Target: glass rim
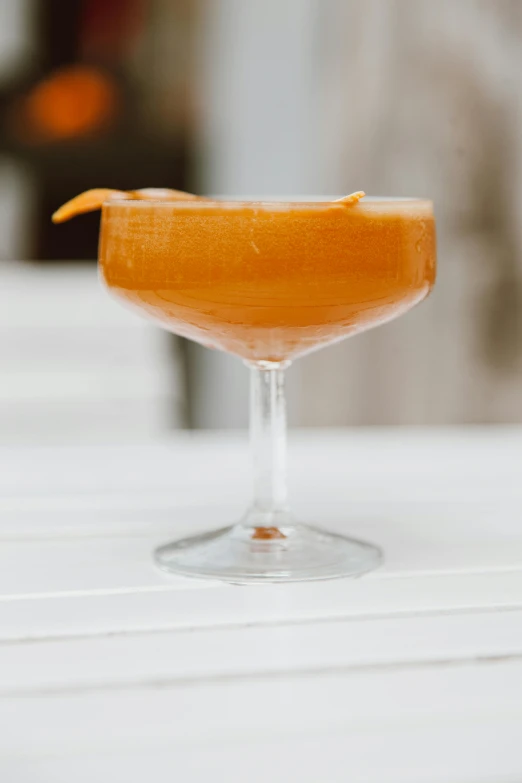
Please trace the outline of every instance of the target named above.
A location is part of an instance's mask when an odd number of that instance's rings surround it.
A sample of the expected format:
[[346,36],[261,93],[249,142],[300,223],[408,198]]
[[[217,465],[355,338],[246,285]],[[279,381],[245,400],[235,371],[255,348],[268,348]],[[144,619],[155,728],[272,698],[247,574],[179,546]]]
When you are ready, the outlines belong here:
[[[221,198],[214,196],[202,199],[168,199],[160,198],[132,199],[121,197],[109,198],[102,204],[103,208],[115,206],[122,207],[136,207],[140,208],[149,206],[199,210],[222,208],[227,209],[241,209],[250,208],[280,211],[291,209],[327,209],[333,206],[342,207],[342,196],[328,197],[315,197],[307,195],[300,198],[293,198],[269,199],[262,197],[258,199],[233,198],[229,197]],[[349,205],[350,209],[381,206],[398,206],[402,204],[406,207],[422,207],[433,210],[433,202],[430,198],[408,197],[365,196],[357,204]]]

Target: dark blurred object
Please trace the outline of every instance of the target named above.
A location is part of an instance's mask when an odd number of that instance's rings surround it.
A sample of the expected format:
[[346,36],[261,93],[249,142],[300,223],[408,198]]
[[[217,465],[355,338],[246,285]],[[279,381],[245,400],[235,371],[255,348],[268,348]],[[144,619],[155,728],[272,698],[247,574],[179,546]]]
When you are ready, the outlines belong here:
[[150,5],[149,0],[91,0],[83,3],[81,10],[80,43],[83,56],[99,58],[105,61],[121,61],[128,53],[129,48],[134,43],[147,19],[147,12]]
[[129,189],[151,186],[168,186],[185,189],[189,144],[183,128],[169,134],[156,132],[153,123],[142,121],[141,109],[146,85],[138,85],[127,65],[152,14],[153,0],[39,0],[37,28],[42,54],[32,73],[3,93],[3,149],[26,165],[37,185],[31,258],[39,260],[94,259],[97,253],[98,215],[88,215],[59,228],[50,224],[50,215],[62,203],[83,190],[101,186]]

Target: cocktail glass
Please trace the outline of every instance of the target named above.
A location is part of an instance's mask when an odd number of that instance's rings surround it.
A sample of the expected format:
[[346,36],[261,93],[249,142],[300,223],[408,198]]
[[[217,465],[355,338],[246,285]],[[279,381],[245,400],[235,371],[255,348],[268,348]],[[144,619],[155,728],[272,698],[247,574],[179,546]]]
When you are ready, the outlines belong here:
[[377,566],[381,557],[378,547],[298,522],[291,513],[287,500],[284,371],[294,359],[403,314],[426,297],[435,280],[435,228],[431,201],[411,199],[367,199],[350,205],[342,202],[276,202],[133,200],[115,198],[103,204],[99,258],[102,278],[113,297],[170,331],[216,349],[230,352],[244,361],[251,371],[251,433],[254,475],[254,501],[241,520],[228,527],[163,545],[154,553],[158,564],[166,571],[197,577],[217,578],[231,582],[296,581],[359,575]]

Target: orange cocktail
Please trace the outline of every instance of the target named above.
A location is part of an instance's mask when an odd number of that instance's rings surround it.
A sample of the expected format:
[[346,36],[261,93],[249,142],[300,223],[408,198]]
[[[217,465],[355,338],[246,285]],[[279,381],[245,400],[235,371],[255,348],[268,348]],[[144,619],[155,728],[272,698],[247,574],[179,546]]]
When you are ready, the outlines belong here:
[[198,201],[175,202],[112,200],[104,204],[100,248],[100,261],[103,278],[113,294],[176,333],[251,361],[281,362],[386,321],[408,310],[427,295],[435,279],[435,235],[431,203],[418,200],[383,200],[375,199],[348,206],[338,202],[253,203]]
[[176,191],[143,190],[126,193],[102,189],[87,192],[65,205],[54,216],[55,222],[103,206],[99,258],[102,277],[110,292],[118,299],[173,332],[240,357],[252,368],[251,427],[254,458],[254,501],[240,522],[229,527],[163,545],[156,552],[156,561],[165,570],[192,576],[220,578],[232,582],[263,581],[293,581],[359,575],[379,564],[380,550],[372,545],[297,522],[288,508],[285,475],[285,407],[283,385],[284,369],[293,358],[381,323],[405,312],[427,296],[435,280],[435,229],[431,202],[422,200],[363,199],[362,191],[335,202],[233,202],[209,200]]

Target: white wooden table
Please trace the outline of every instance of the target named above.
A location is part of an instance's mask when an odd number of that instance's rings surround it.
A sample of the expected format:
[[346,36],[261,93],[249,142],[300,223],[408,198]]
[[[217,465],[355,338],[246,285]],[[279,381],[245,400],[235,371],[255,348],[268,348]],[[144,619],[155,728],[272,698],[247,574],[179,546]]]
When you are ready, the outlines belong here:
[[291,475],[295,508],[303,518],[378,543],[385,551],[385,566],[362,579],[305,584],[241,587],[165,576],[154,568],[150,554],[154,546],[171,538],[229,522],[240,514],[249,496],[245,438],[238,436],[181,435],[159,442],[119,446],[2,447],[0,453],[0,780],[4,783],[131,783],[156,780],[327,783],[339,781],[509,783],[522,781],[522,429],[317,432],[292,436]]
[[150,433],[164,433],[169,426],[181,424],[183,403],[179,364],[176,360],[176,344],[168,334],[123,308],[116,307],[99,283],[95,264],[0,262],[0,443],[42,442],[57,438],[96,439],[111,437],[145,437]]

